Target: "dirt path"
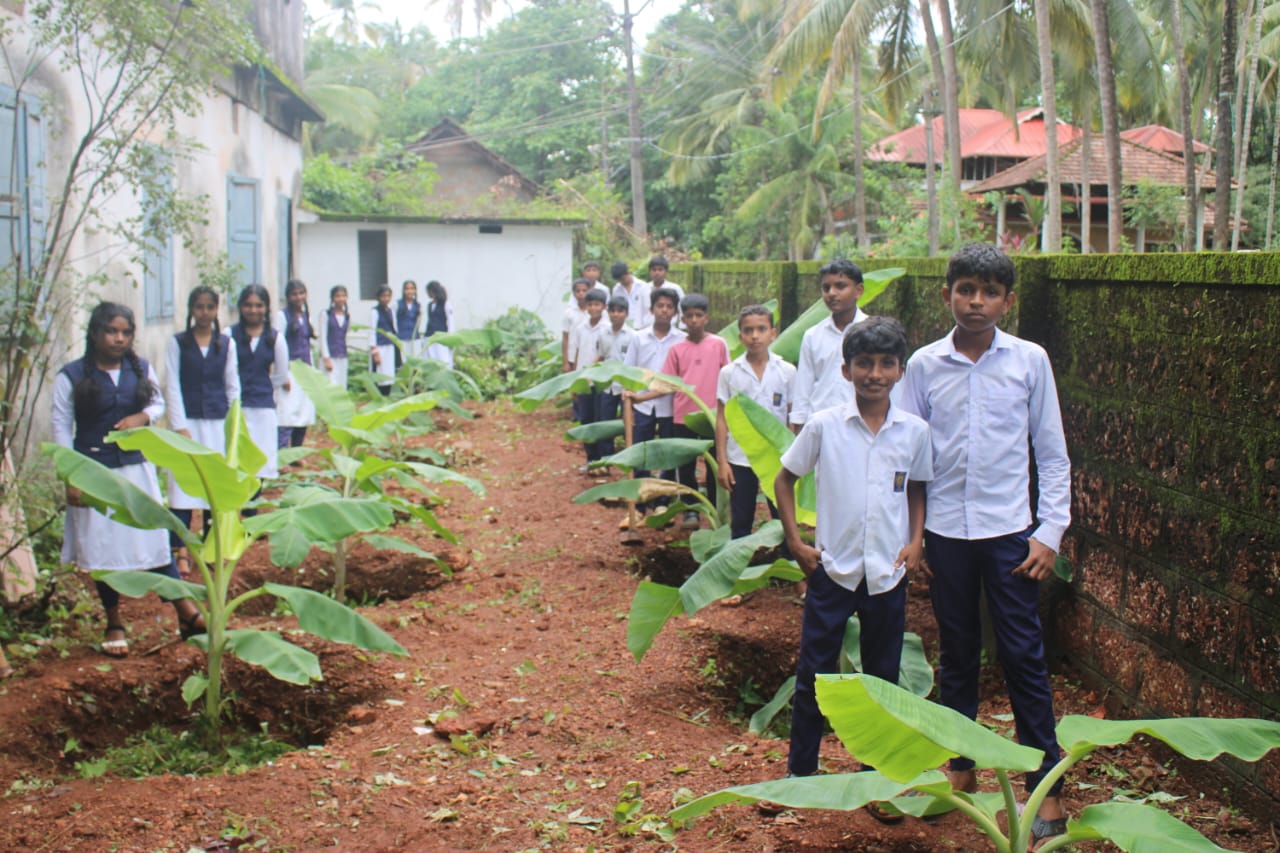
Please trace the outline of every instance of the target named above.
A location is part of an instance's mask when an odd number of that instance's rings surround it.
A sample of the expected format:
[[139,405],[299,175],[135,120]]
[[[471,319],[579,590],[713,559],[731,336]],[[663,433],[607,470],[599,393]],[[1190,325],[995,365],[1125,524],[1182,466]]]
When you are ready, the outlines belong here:
[[[452,420],[429,441],[489,489],[483,498],[451,486],[440,518],[462,538],[462,548],[447,550],[453,578],[378,555],[365,560],[373,596],[416,572],[418,593],[363,610],[411,651],[410,659],[367,658],[335,645],[305,643],[322,654],[326,681],[306,690],[276,683],[245,667],[234,667],[228,678],[247,726],[264,723],[318,744],[241,775],[199,778],[163,776],[140,780],[75,778],[72,762],[153,721],[184,719],[177,686],[201,661],[197,651],[174,643],[144,657],[170,630],[168,613],[157,603],[132,604],[134,655],[112,662],[85,648],[38,658],[23,676],[0,687],[0,782],[9,793],[0,803],[0,850],[51,851],[232,849],[393,851],[654,850],[718,851],[986,849],[958,816],[885,828],[861,812],[765,816],[748,807],[723,808],[666,842],[657,836],[675,797],[783,775],[786,742],[749,735],[741,696],[751,690],[767,698],[792,670],[801,614],[791,589],[764,589],[737,607],[714,607],[670,625],[638,665],[625,649],[625,618],[639,571],[662,572],[682,564],[684,552],[664,546],[675,534],[649,531],[641,549],[618,545],[619,510],[569,503],[591,481],[576,473],[580,452],[560,439],[566,422],[551,408],[524,415],[495,403],[474,421]],[[1275,850],[1264,826],[1196,800],[1197,827],[1233,849]],[[1109,768],[1155,767],[1145,777],[1174,784],[1145,750],[1109,753]],[[908,626],[930,638],[926,601],[915,594]],[[833,770],[853,769],[837,742],[829,738],[823,752]],[[1074,712],[1098,702],[1067,687],[1061,699]],[[1101,796],[1071,788],[1071,802]],[[992,698],[983,713],[1008,711]],[[79,751],[66,755],[67,738],[75,737]],[[318,558],[299,577],[319,571]],[[1079,781],[1104,782],[1082,771]],[[257,622],[282,622],[263,612]],[[614,820],[620,804],[630,819]]]

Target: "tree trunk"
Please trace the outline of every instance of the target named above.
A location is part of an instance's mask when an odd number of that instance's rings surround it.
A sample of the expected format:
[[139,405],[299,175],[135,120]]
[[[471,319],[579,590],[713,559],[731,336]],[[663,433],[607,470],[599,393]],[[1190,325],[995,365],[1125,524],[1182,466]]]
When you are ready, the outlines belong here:
[[[933,80],[933,87],[924,89],[924,102],[926,145],[926,185],[928,209],[928,224],[929,252],[931,256],[939,252],[939,223],[936,172],[934,166],[933,128],[937,119],[937,96],[946,89],[946,77],[942,61],[941,52],[934,26],[929,0],[919,0],[921,19],[924,27]],[[949,139],[948,119],[944,118],[944,147]],[[997,246],[1001,235],[997,230]]]
[[863,98],[861,56],[855,56],[851,62],[851,72],[853,88],[852,117],[852,131],[854,150],[853,170],[854,174],[856,233],[857,246],[861,249],[867,249],[870,244],[866,222],[866,202],[864,162],[865,154],[862,125]]
[[[942,55],[944,70],[944,77],[942,90],[944,118],[944,140],[950,190],[954,197],[959,195],[962,169],[959,124],[959,80],[951,13],[949,0],[935,0],[938,7],[942,41]],[[959,225],[957,220],[957,239]]]
[[1101,115],[1107,179],[1108,241],[1108,253],[1117,253],[1121,250],[1123,234],[1123,186],[1120,138],[1119,134],[1114,69],[1112,63],[1106,0],[1090,0],[1094,32],[1095,53],[1097,57]]
[[1092,253],[1091,235],[1092,225],[1091,191],[1092,187],[1091,162],[1092,145],[1091,108],[1087,104],[1081,120],[1082,133],[1081,144],[1082,148],[1081,173],[1081,194],[1079,210],[1081,241],[1080,250],[1082,254]]
[[1194,130],[1191,121],[1191,94],[1182,27],[1182,0],[1175,0],[1172,4],[1171,29],[1175,48],[1175,63],[1179,92],[1181,130],[1183,141],[1185,193],[1187,205],[1186,220],[1183,230],[1183,251],[1192,251],[1197,243],[1195,232],[1198,215],[1199,201],[1195,164]]
[[1224,5],[1218,89],[1215,168],[1216,176],[1214,238],[1213,250],[1226,251],[1229,235],[1228,231],[1232,177],[1232,95],[1234,88],[1234,77],[1236,46],[1236,20],[1237,0],[1224,0]]
[[623,0],[624,10],[623,23],[628,101],[630,171],[630,183],[632,198],[632,226],[635,232],[643,238],[647,238],[647,213],[643,172],[641,129],[638,98],[635,78],[632,35],[633,17],[630,11],[629,0]]
[[1276,88],[1276,101],[1274,113],[1271,162],[1270,167],[1270,178],[1264,247],[1268,251],[1272,250],[1275,224],[1275,213],[1277,201],[1277,179],[1280,174],[1280,84]]
[[1240,185],[1234,194],[1234,209],[1231,244],[1233,251],[1238,251],[1242,217],[1243,199],[1247,183],[1247,175],[1249,139],[1251,135],[1255,93],[1258,73],[1259,47],[1262,38],[1263,12],[1260,2],[1253,11],[1254,30],[1246,51],[1248,58],[1248,66],[1243,125],[1237,134],[1238,148],[1235,171],[1239,178]]
[[1049,6],[1051,0],[1034,0],[1034,7],[1040,64],[1040,74],[1046,145],[1046,205],[1042,248],[1042,252],[1055,253],[1061,251],[1061,195],[1055,87]]

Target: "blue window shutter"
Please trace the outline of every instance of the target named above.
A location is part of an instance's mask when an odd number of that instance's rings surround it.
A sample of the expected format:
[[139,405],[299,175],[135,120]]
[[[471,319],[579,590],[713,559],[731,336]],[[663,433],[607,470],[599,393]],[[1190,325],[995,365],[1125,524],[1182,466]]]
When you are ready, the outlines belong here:
[[21,151],[16,92],[8,86],[0,85],[0,275],[3,279],[0,289],[0,293],[7,303],[13,299],[15,270],[11,266],[15,259],[20,256],[19,239],[22,232],[20,225],[20,172],[17,154]]
[[279,287],[283,305],[283,298],[285,289],[290,276],[292,265],[292,201],[291,197],[279,194],[277,204],[277,247]]
[[27,234],[27,267],[29,274],[38,271],[43,260],[48,216],[45,188],[45,134],[39,98],[27,95],[23,97],[24,141],[24,162],[26,182],[26,208],[25,226]]
[[[145,317],[149,321],[174,317],[174,236],[168,232],[148,234],[144,254],[143,287]],[[162,186],[166,195],[172,195],[174,180],[171,161],[166,152],[160,151],[153,161],[159,173],[156,177],[156,183]],[[149,217],[153,212],[154,201],[144,192],[141,201],[143,213]]]
[[259,243],[260,239],[260,210],[258,198],[258,180],[229,175],[227,184],[228,236],[228,256],[233,265],[239,265],[238,288],[251,283],[261,283],[261,277]]

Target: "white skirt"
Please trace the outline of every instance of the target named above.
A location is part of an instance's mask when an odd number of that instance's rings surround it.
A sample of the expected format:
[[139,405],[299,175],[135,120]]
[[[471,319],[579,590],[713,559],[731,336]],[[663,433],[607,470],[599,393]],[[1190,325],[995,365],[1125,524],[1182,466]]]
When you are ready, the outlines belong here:
[[273,478],[278,476],[278,424],[276,408],[252,408],[246,407],[242,409],[249,431],[250,438],[267,457],[267,461],[256,475],[260,478]]
[[[141,530],[121,524],[92,508],[67,506],[61,559],[63,563],[73,563],[84,571],[105,570],[129,571],[153,569],[169,565],[171,561],[168,530]],[[120,475],[144,491],[158,503],[162,500],[156,470],[149,461],[113,469]]]
[[294,381],[290,373],[290,390],[286,391],[281,387],[277,392],[277,410],[278,426],[283,427],[304,427],[314,425],[316,418],[316,411],[313,403],[298,382]]
[[346,388],[348,381],[348,357],[342,357],[340,358],[331,358],[330,361],[334,368],[326,373],[333,384],[341,388]]
[[441,362],[451,369],[454,367],[454,362],[451,348],[442,344],[433,343],[428,345],[427,356],[430,358]]
[[[225,454],[225,425],[222,419],[193,419],[188,422],[188,429],[193,440],[209,448]],[[189,495],[178,486],[174,478],[170,476],[168,480],[167,492],[168,506],[175,509],[208,509],[207,501]]]
[[373,367],[371,358],[371,372],[376,374],[377,384],[382,385],[389,385],[393,382],[396,370],[396,346],[388,344],[376,346],[376,350],[380,357],[380,363],[377,367]]

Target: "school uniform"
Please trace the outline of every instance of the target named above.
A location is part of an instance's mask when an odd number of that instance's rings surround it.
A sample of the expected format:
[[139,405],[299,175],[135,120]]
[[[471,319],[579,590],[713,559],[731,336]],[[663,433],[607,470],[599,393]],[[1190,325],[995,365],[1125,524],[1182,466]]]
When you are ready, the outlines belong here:
[[[624,324],[616,333],[609,322],[609,327],[597,337],[598,353],[597,362],[610,361],[623,362],[636,337],[635,330]],[[612,420],[617,419],[620,406],[622,387],[617,383],[611,383],[608,388],[601,389],[597,396],[596,422]],[[614,453],[615,440],[611,438],[600,440],[597,450],[597,459]]]
[[[720,370],[716,395],[717,403],[723,405],[736,396],[743,395],[763,407],[782,423],[786,423],[796,370],[793,366],[774,353],[770,352],[762,375],[758,376],[744,353]],[[740,538],[750,534],[753,525],[760,484],[747,456],[730,431],[726,441],[726,456],[733,472],[734,482],[730,498],[731,538]],[[769,501],[770,514],[777,519],[777,508]]]
[[824,725],[814,692],[815,674],[838,672],[845,625],[853,613],[860,615],[862,672],[896,684],[905,628],[905,567],[893,566],[901,549],[911,541],[906,491],[908,481],[930,482],[933,474],[929,430],[922,419],[891,404],[879,432],[871,433],[854,400],[842,406],[823,410],[812,415],[781,460],[783,467],[798,477],[816,470],[817,516],[815,546],[821,553],[820,565],[809,578],[805,599],[792,719],[788,772],[801,776],[815,772]]
[[[316,422],[316,410],[314,404],[298,382],[290,374],[287,391],[282,387],[277,406],[278,430],[278,443],[280,448],[301,445],[305,437],[306,428]],[[289,362],[299,361],[309,366],[313,365],[311,341],[315,334],[308,313],[294,315],[285,309],[276,313],[274,327],[283,331]]]
[[[941,662],[939,683],[941,703],[972,718],[976,717],[982,641],[978,599],[980,587],[985,591],[1000,660],[1014,711],[1018,741],[1047,753],[1039,772],[1027,773],[1026,784],[1030,791],[1058,759],[1054,712],[1038,612],[1039,582],[1011,572],[1028,555],[1028,540],[1033,537],[1056,552],[1070,521],[1070,469],[1055,382],[1048,356],[1041,347],[996,329],[990,348],[974,362],[956,350],[952,334],[917,351],[910,359],[902,386],[903,405],[931,424],[935,478],[928,492],[926,520],[926,555],[932,570],[931,595],[940,633]],[[1029,497],[1032,448],[1035,455],[1039,500],[1034,522]],[[950,763],[954,770],[972,769],[973,761],[959,757]]]
[[[602,348],[601,338],[611,327],[607,319],[601,317],[594,325],[588,320],[576,326],[570,338],[569,353],[572,363],[578,368],[588,367],[600,361]],[[577,393],[575,401],[576,405],[575,413],[581,424],[595,423],[600,406],[599,400],[602,390],[593,386],[591,390]],[[592,463],[601,457],[602,442],[587,442],[585,446],[587,461]]]
[[402,298],[395,302],[395,328],[398,339],[404,343],[403,350],[404,357],[415,358],[419,355],[419,339],[418,328],[421,317],[421,303],[416,300],[409,302]]
[[[672,323],[673,327],[684,331],[685,327],[680,314],[680,303],[683,301],[685,294],[683,287],[677,283],[667,280],[661,287],[675,292],[677,296],[676,313]],[[651,297],[654,290],[659,289],[660,286],[651,281],[647,283],[649,287]]]
[[[849,327],[838,329],[829,315],[823,321],[806,331],[802,339],[794,388],[794,400],[790,418],[792,424],[802,425],[816,412],[829,407],[844,405],[853,399],[852,384],[843,377],[841,369],[843,362],[842,347],[844,335]],[[858,307],[850,325],[864,322],[869,316]]]
[[[200,347],[190,330],[172,336],[166,344],[165,357],[167,407],[169,428],[175,431],[187,430],[193,440],[220,453],[225,453],[225,420],[231,401],[240,399],[241,391],[236,347],[232,346],[224,335],[215,335],[208,346]],[[167,491],[168,506],[190,523],[192,509],[208,509],[206,500],[189,495],[180,488],[174,478],[169,477]]]
[[248,339],[239,323],[228,329],[228,336],[235,346],[240,379],[242,410],[252,442],[268,457],[257,475],[260,479],[278,476],[278,420],[275,400],[276,389],[282,386],[288,375],[288,350],[284,335],[267,325],[257,337]]
[[[425,335],[428,340],[436,333],[446,333],[454,330],[453,310],[452,305],[447,302],[441,304],[430,300],[427,305],[427,315]],[[442,362],[451,369],[455,366],[451,347],[438,343],[428,343],[426,353],[429,358]]]
[[[133,401],[139,379],[128,359],[117,369],[105,371],[83,358],[65,365],[54,379],[51,425],[55,444],[75,450],[115,471],[158,503],[162,501],[156,469],[139,451],[126,451],[104,440],[121,419],[137,412]],[[171,561],[168,533],[164,529],[140,530],[120,523],[91,507],[67,506],[61,560],[86,571],[104,570],[127,571],[169,568]],[[164,415],[165,405],[154,370],[145,360],[139,359],[143,375],[155,389],[150,403],[143,409],[153,425]],[[76,410],[73,387],[88,375],[99,385],[98,405],[91,411]],[[104,584],[98,586],[105,606],[115,606],[119,596]]]
[[[716,335],[709,333],[696,343],[687,338],[671,347],[660,372],[680,378],[692,387],[701,402],[714,404],[720,369],[730,363],[726,341]],[[672,397],[674,436],[680,438],[699,438],[698,434],[684,424],[686,417],[702,409],[688,394],[678,391]],[[696,473],[697,463],[695,459],[677,468],[676,479],[680,484],[696,490],[698,486]],[[708,468],[706,474],[706,495],[713,505],[716,501],[716,480]]]
[[329,360],[333,367],[327,373],[333,384],[346,389],[349,368],[347,336],[350,326],[350,312],[337,312],[328,307],[323,313],[321,322],[317,328],[321,358]]
[[641,329],[650,325],[652,321],[650,299],[651,290],[649,284],[637,278],[633,278],[632,286],[629,291],[620,283],[615,284],[612,291],[612,296],[626,299],[628,303],[628,317],[626,322],[632,329]]
[[388,393],[400,364],[400,352],[392,341],[397,335],[393,315],[390,309],[382,310],[380,306],[375,306],[371,316],[369,337],[371,353],[376,351],[381,359],[375,367],[370,356],[370,372],[376,374],[375,378],[380,388],[387,389],[384,393]]
[[[686,338],[686,334],[673,326],[661,338],[655,333],[653,326],[637,331],[636,338],[624,358],[624,365],[660,372],[669,351],[673,346]],[[639,443],[656,438],[669,438],[674,436],[673,406],[672,395],[667,394],[650,400],[634,403],[633,443]],[[633,478],[645,478],[650,476],[650,471],[642,469],[633,469]],[[667,480],[673,479],[673,472],[663,470],[656,475]],[[645,510],[646,506],[638,504],[638,509]]]

